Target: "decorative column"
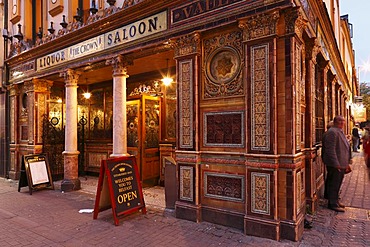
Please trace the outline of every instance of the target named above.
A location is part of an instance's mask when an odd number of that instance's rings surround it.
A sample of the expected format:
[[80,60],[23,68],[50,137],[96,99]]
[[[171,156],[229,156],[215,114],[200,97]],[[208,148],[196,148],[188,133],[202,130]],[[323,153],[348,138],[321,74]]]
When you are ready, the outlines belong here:
[[50,81],[37,79],[33,79],[29,81],[25,81],[25,94],[22,98],[22,107],[27,109],[28,115],[28,153],[41,153],[43,140],[42,139],[44,114],[47,114],[47,101],[50,96],[50,89],[53,83]]
[[127,73],[127,66],[132,65],[132,61],[125,59],[123,56],[119,55],[115,57],[106,61],[106,65],[112,65],[113,69],[113,152],[110,157],[129,156],[127,149],[127,125],[126,102],[126,79],[129,77]]
[[10,156],[9,179],[18,179],[20,172],[20,165],[21,155],[19,155],[19,143],[17,138],[18,134],[18,130],[19,128],[18,123],[19,113],[18,115],[19,107],[19,85],[8,85],[7,89],[9,93],[9,113],[10,111],[9,120],[9,132],[10,130],[9,137]]
[[59,75],[62,77],[64,77],[66,90],[66,115],[65,138],[65,151],[63,152],[64,158],[64,178],[61,185],[61,190],[65,191],[80,190],[80,181],[78,177],[78,155],[79,155],[77,139],[77,115],[78,111],[77,104],[78,106],[77,97],[77,87],[78,79],[81,73],[69,69]]
[[[245,206],[244,225],[244,233],[248,235],[261,236],[276,240],[280,239],[281,230],[279,215],[280,207],[287,205],[279,202],[286,198],[287,191],[279,190],[280,184],[284,183],[291,188],[291,184],[287,181],[286,174],[278,174],[279,165],[275,153],[289,153],[291,149],[292,134],[289,132],[293,123],[292,116],[291,78],[286,77],[285,71],[278,68],[277,64],[285,64],[282,68],[290,68],[290,64],[286,62],[286,52],[282,47],[290,48],[289,38],[279,38],[279,28],[278,23],[281,18],[280,10],[273,10],[263,13],[249,16],[239,20],[239,27],[243,32],[243,43],[245,52],[246,68],[245,83],[247,87],[246,105],[248,133],[245,168],[245,187],[247,202]],[[289,88],[286,83],[290,83]]]
[[198,222],[202,220],[200,199],[201,197],[201,190],[200,186],[201,180],[200,170],[201,168],[199,151],[199,111],[199,98],[198,85],[201,72],[200,66],[201,44],[200,33],[196,32],[170,41],[174,51],[177,69],[177,112],[177,131],[176,158],[178,173],[178,178],[177,185],[179,189],[179,195],[175,204],[176,212],[176,217]]
[[318,160],[322,158],[318,157],[317,159],[317,150],[314,145],[315,143],[315,92],[315,82],[316,72],[315,68],[317,63],[316,58],[319,51],[319,45],[317,40],[313,39],[310,39],[305,42],[306,51],[305,55],[306,65],[306,84],[305,88],[307,97],[306,105],[305,122],[305,152],[306,156],[305,167],[305,182],[306,204],[310,210],[310,211],[314,212],[317,208],[318,196],[316,192],[316,180],[315,165]]

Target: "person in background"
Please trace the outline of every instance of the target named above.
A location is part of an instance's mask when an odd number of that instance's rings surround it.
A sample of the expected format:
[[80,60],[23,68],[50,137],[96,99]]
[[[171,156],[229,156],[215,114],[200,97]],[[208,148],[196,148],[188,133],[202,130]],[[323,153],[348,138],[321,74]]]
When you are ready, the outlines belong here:
[[370,128],[369,126],[365,126],[364,130],[365,129],[362,139],[364,154],[365,163],[367,167],[370,167],[370,132]]
[[[328,199],[328,179],[327,174],[325,178],[324,194],[324,198],[327,199]],[[334,126],[334,123],[332,119],[331,122],[330,120],[327,126],[327,129],[325,133],[323,135],[322,143],[326,142],[325,141],[325,137],[326,139],[327,132],[330,128]],[[324,163],[326,153],[325,148],[324,144],[323,146],[322,144],[322,159]]]
[[358,149],[360,137],[358,128],[355,126],[352,130],[352,148],[353,152],[358,152]]
[[337,212],[345,212],[345,206],[339,202],[339,193],[340,189],[345,173],[349,166],[351,159],[351,149],[350,144],[347,139],[343,131],[345,124],[345,119],[341,116],[336,116],[334,119],[334,126],[329,129],[325,134],[323,138],[323,161],[327,168],[326,194],[328,199],[328,208]]

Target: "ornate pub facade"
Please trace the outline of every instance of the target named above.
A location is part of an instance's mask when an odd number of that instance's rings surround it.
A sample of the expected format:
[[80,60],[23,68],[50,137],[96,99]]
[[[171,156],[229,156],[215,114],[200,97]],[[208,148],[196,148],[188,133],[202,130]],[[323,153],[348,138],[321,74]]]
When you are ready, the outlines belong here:
[[[321,138],[327,124],[335,115],[344,115],[350,127],[351,116],[350,104],[357,93],[351,43],[346,46],[351,61],[344,64],[339,43],[335,27],[347,29],[348,25],[340,25],[339,14],[332,16],[328,9],[336,7],[322,1],[300,0],[168,0],[75,1],[69,0],[4,1],[5,19],[3,34],[5,44],[4,83],[8,105],[8,155],[7,176],[13,179],[19,178],[22,155],[44,152],[49,156],[53,176],[62,180],[62,190],[76,190],[80,188],[79,174],[98,173],[101,160],[116,156],[135,155],[143,185],[148,186],[165,183],[166,160],[173,160],[176,167],[174,188],[178,191],[175,206],[176,217],[194,221],[208,221],[241,229],[247,234],[279,240],[283,238],[297,241],[302,237],[305,209],[315,210],[323,187],[324,169],[320,156]],[[173,79],[169,85],[164,77]],[[334,4],[338,1],[326,1]]]

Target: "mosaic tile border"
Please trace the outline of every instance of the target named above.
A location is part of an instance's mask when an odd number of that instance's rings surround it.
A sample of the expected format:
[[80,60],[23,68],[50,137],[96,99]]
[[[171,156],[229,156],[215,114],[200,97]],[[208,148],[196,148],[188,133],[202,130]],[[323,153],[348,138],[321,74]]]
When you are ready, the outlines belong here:
[[[211,172],[205,172],[204,175],[204,192],[205,190],[204,196],[206,197],[224,200],[229,201],[244,202],[245,200],[245,175],[223,174]],[[207,188],[207,180],[208,176],[221,177],[231,178],[240,179],[241,181],[241,197],[239,200],[239,198],[223,196],[211,194],[208,193]]]
[[251,47],[251,150],[262,151],[270,151],[270,105],[269,66],[269,44],[266,43],[261,45],[256,45]]
[[[259,214],[270,215],[270,207],[271,203],[270,194],[270,174],[254,172],[251,172],[251,212]],[[263,207],[260,206],[262,205]]]
[[[213,146],[232,147],[238,147],[242,148],[245,147],[245,126],[244,128],[245,122],[245,116],[244,111],[233,111],[229,112],[207,112],[203,113],[203,124],[204,132],[203,141],[203,145],[208,147]],[[208,116],[221,115],[227,115],[227,114],[231,115],[232,114],[240,114],[241,116],[241,142],[240,144],[228,143],[208,143],[207,138],[207,118]]]
[[193,137],[193,106],[194,102],[193,95],[193,61],[190,59],[186,59],[188,60],[179,61],[179,101],[178,99],[179,105],[179,130],[180,134],[179,139],[179,144],[180,148],[194,148]]

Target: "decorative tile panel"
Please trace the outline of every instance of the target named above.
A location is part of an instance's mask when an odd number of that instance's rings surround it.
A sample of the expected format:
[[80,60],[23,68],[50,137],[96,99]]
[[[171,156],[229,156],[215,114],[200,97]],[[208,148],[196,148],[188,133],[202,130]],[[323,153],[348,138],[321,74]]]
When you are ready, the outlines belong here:
[[204,146],[214,146],[237,147],[244,147],[245,134],[244,127],[244,111],[236,111],[234,112],[212,112],[204,113]]
[[295,52],[295,64],[296,62],[295,71],[295,89],[296,103],[295,101],[296,109],[296,138],[296,149],[299,150],[301,146],[301,138],[302,134],[301,123],[301,91],[303,91],[306,89],[301,87],[301,76],[302,66],[301,62],[302,59],[301,54],[301,50],[300,46],[296,43]]
[[269,66],[269,44],[251,46],[251,116],[251,150],[270,151],[270,105]]
[[194,200],[194,187],[193,182],[194,180],[193,167],[187,166],[180,166],[180,200],[183,200],[193,202]]
[[242,50],[242,32],[238,31],[236,32],[232,32],[228,34],[220,35],[204,41],[205,65],[205,78],[203,90],[203,99],[226,97],[244,95],[244,90],[241,69],[245,64],[241,58]]
[[301,209],[302,201],[302,194],[304,191],[303,174],[304,176],[303,171],[298,171],[296,177],[296,182],[297,190],[296,188],[297,199],[296,201],[297,213],[299,213]]
[[43,117],[45,113],[46,115],[46,107],[47,95],[45,94],[38,94],[37,101],[38,105],[37,114],[37,119],[38,123],[36,131],[38,131],[37,136],[37,143],[41,143],[43,142],[42,138],[43,132],[43,127],[42,129],[43,123]]
[[15,143],[15,125],[16,127],[15,118],[15,96],[11,97],[10,98],[10,143]]
[[243,202],[245,197],[245,190],[244,192],[245,184],[245,177],[241,175],[223,174],[214,173],[210,172],[204,172],[204,185],[205,197],[213,198],[218,199],[230,201],[234,201]]
[[261,214],[270,215],[270,174],[263,173],[251,172],[251,212]]
[[194,148],[193,139],[193,106],[194,102],[193,97],[193,61],[189,59],[185,60],[179,62],[179,83],[178,81],[179,87],[179,125],[180,123],[179,130],[180,131],[179,142],[180,148]]

